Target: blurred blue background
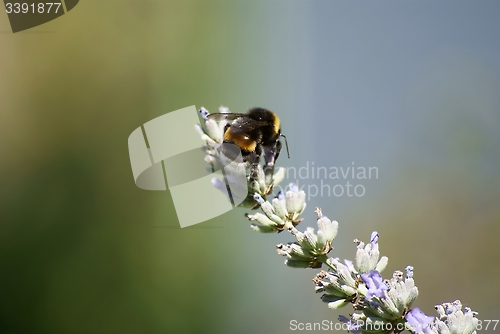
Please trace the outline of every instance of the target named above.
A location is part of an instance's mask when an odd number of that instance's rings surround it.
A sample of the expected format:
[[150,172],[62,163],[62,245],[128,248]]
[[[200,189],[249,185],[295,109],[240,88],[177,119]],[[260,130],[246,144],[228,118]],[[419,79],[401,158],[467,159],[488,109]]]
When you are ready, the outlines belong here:
[[[372,230],[380,232],[380,251],[390,259],[383,277],[412,264],[420,294],[415,305],[434,316],[433,305],[458,299],[476,311],[481,319],[498,319],[500,236],[500,39],[500,3],[496,1],[253,1],[105,1],[85,0],[63,17],[32,29],[12,35],[6,15],[0,15],[0,321],[0,333],[289,333],[291,320],[317,322],[351,312],[349,308],[331,312],[315,293],[311,280],[317,271],[286,268],[275,250],[276,243],[293,241],[288,234],[262,235],[252,232],[241,208],[200,225],[180,230],[169,192],[141,191],[133,182],[127,146],[128,135],[140,125],[167,112],[194,104],[215,111],[222,104],[239,113],[260,105],[278,113],[290,147],[291,160],[282,154],[277,165],[298,169],[307,165],[321,167],[378,167],[378,177],[370,180],[323,180],[330,185],[362,184],[365,196],[311,196],[300,228],[315,226],[314,207],[321,206],[324,214],[341,224],[331,256],[352,259],[355,253],[354,238],[367,241]],[[322,185],[319,179],[299,180],[300,185]],[[180,135],[194,129],[179,129]]]

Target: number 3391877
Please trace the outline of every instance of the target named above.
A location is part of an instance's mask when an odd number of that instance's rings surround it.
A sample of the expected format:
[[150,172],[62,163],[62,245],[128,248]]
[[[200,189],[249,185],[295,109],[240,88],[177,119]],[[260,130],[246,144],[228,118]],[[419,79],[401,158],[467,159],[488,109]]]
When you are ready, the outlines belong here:
[[60,8],[61,4],[60,2],[58,3],[36,3],[38,4],[33,3],[29,4],[30,3],[5,3],[6,9],[7,14],[15,13],[13,14],[24,13],[37,13],[41,14],[48,13],[57,13]]

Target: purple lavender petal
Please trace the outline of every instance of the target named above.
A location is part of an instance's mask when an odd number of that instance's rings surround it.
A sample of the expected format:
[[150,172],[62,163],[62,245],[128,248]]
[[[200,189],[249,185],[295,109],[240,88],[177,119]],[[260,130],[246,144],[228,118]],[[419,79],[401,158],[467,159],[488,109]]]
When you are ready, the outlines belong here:
[[435,318],[431,316],[427,316],[418,308],[414,308],[406,315],[406,319],[411,326],[414,330],[413,334],[414,333],[418,333],[422,332],[427,333],[428,329],[429,329],[429,325],[434,319]]
[[381,275],[377,270],[373,270],[368,273],[361,274],[362,279],[367,286],[368,290],[366,298],[370,298],[374,296],[379,298],[383,298],[385,296],[385,292],[388,288],[386,284],[385,284]]

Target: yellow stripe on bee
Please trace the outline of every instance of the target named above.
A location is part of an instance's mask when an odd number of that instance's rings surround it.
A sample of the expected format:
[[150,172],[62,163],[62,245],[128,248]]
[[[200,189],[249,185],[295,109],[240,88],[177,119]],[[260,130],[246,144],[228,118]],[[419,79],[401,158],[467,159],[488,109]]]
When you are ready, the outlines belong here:
[[275,116],[274,125],[274,129],[276,134],[278,134],[280,130],[280,122],[279,118],[278,118],[275,113],[274,118]]
[[250,152],[254,152],[256,148],[257,142],[246,135],[242,134],[232,135],[230,135],[227,131],[224,136],[224,140],[232,142],[238,146],[242,149]]
[[238,143],[240,144],[238,145],[245,150],[250,152],[254,152],[255,151],[257,142],[254,140],[249,140]]

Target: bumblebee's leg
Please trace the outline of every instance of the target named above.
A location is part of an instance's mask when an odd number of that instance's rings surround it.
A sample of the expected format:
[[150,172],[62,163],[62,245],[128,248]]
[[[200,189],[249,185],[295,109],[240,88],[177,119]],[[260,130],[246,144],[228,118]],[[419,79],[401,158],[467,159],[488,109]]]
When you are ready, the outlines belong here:
[[262,146],[258,144],[255,149],[253,161],[250,161],[251,166],[249,175],[250,177],[249,179],[250,183],[256,180],[257,180],[259,172],[259,168],[260,159],[262,152]]
[[274,162],[277,161],[278,158],[281,150],[282,149],[282,145],[280,140],[277,140],[276,147],[276,149],[274,157]]
[[[266,185],[270,187],[274,186],[271,184],[274,173],[275,163],[276,162],[282,147],[281,143],[279,140],[276,142],[276,146],[275,149],[271,149],[267,150],[265,156],[266,164],[264,169]],[[272,188],[268,190],[272,190]]]

